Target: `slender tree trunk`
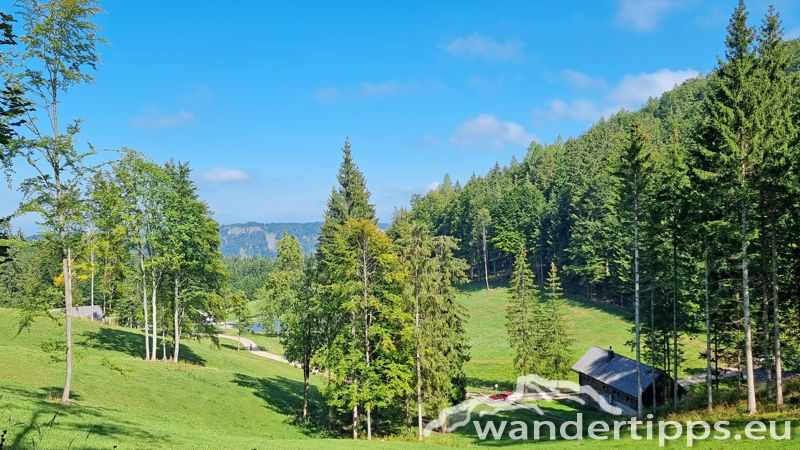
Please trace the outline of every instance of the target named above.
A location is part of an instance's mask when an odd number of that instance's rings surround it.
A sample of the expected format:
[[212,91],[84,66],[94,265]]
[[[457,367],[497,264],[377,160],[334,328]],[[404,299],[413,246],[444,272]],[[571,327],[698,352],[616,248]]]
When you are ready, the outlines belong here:
[[656,361],[655,327],[654,314],[654,287],[651,285],[650,319],[651,317],[651,340],[652,362],[653,367],[651,371],[651,375],[653,407],[653,416],[655,417],[657,410],[657,398],[656,375],[655,371]]
[[774,340],[775,369],[776,377],[776,405],[780,407],[783,403],[782,369],[781,350],[780,327],[779,300],[778,269],[777,263],[776,229],[776,223],[773,210],[772,225],[770,233],[771,247],[772,282],[773,300]]
[[353,406],[353,439],[356,440],[358,439],[358,406],[357,404]]
[[770,333],[771,329],[769,319],[769,299],[767,282],[766,255],[766,247],[762,246],[762,295],[762,316],[763,338],[763,349],[764,367],[766,378],[766,393],[767,399],[772,400],[772,379],[770,343],[771,339]]
[[678,395],[679,391],[678,376],[679,363],[678,350],[677,310],[678,296],[677,266],[678,262],[677,255],[677,241],[675,229],[673,230],[673,316],[673,380],[673,408],[676,412],[678,408]]
[[173,361],[176,365],[179,360],[179,355],[181,332],[181,322],[182,310],[180,301],[178,276],[176,272],[174,279],[175,286],[174,287],[174,300],[175,304],[174,311],[174,344]]
[[165,330],[162,329],[162,360],[164,363],[167,359],[167,348],[166,335]]
[[91,272],[90,301],[92,313],[91,311],[91,321],[95,321],[94,312],[94,304],[95,282],[95,268],[94,264],[95,260],[95,252],[94,248],[92,248],[90,256]]
[[[366,309],[367,304],[365,303],[365,352],[367,370],[370,370],[370,348],[369,325],[369,315],[367,307]],[[371,427],[371,408],[368,401],[365,406],[366,414],[367,439],[370,440],[372,439]],[[367,294],[365,290],[365,302],[367,301]]]
[[705,299],[705,315],[706,337],[706,360],[707,400],[708,401],[707,406],[709,411],[713,411],[713,386],[711,362],[711,331],[710,308],[709,275],[709,262],[707,242],[707,238],[704,238],[705,246],[704,277]]
[[[147,297],[146,280],[146,272],[143,253],[141,253],[140,262],[142,277],[143,310],[144,316],[145,349],[146,351],[145,360],[149,360],[150,358],[149,320],[148,311]],[[140,247],[140,252],[144,251]]]
[[487,243],[487,231],[485,225],[482,229],[482,239],[483,251],[485,271],[484,271],[487,290],[490,290],[488,278],[488,266]]
[[307,358],[304,362],[303,370],[304,372],[304,385],[303,406],[303,410],[302,417],[303,421],[306,421],[308,417],[308,398],[309,390],[310,368],[310,362]]
[[742,265],[743,287],[743,314],[745,338],[745,360],[747,375],[747,409],[750,416],[757,412],[752,346],[752,333],[751,329],[749,279],[747,255],[747,211],[746,200],[743,194],[741,201],[741,216],[742,238]]
[[[771,328],[769,318],[769,292],[768,283],[769,271],[767,268],[767,234],[762,232],[760,240],[761,248],[760,261],[761,265],[760,270],[760,276],[762,292],[762,325],[763,367],[766,377],[766,385],[765,383],[766,396],[768,400],[772,400],[772,381],[771,358],[770,346],[771,340]],[[760,204],[761,219],[766,222],[766,210],[764,198],[761,195]]]
[[158,282],[156,276],[156,270],[154,267],[151,274],[152,278],[151,281],[152,285],[151,288],[152,310],[152,348],[151,361],[156,361],[157,337],[157,292]]
[[642,395],[641,349],[640,332],[640,297],[639,264],[639,239],[638,216],[638,187],[634,181],[634,268],[635,290],[635,335],[636,357],[637,383],[637,418],[641,420],[644,416],[644,409]]
[[417,343],[416,348],[416,366],[417,384],[416,388],[417,394],[418,432],[418,440],[423,441],[422,392],[421,367],[421,353],[420,349],[421,345],[420,312],[419,289],[419,272],[415,273],[415,321],[417,334],[416,339]]
[[715,354],[714,363],[715,369],[714,371],[716,375],[715,378],[715,386],[718,391],[719,389],[719,356],[718,358],[719,352],[719,337],[718,332],[714,332],[714,356]]
[[367,429],[367,438],[368,440],[372,440],[372,430],[371,419],[371,407],[368,403],[366,406]]
[[410,399],[410,396],[406,394],[405,399],[405,405],[406,417],[405,422],[407,430],[411,431],[410,430],[411,424]]
[[64,390],[62,396],[62,404],[69,405],[71,401],[70,398],[72,374],[73,370],[73,351],[72,328],[72,283],[71,260],[71,249],[66,249],[66,257],[62,262],[62,270],[64,275],[65,291],[65,309],[66,341],[67,348],[66,355],[66,373]]

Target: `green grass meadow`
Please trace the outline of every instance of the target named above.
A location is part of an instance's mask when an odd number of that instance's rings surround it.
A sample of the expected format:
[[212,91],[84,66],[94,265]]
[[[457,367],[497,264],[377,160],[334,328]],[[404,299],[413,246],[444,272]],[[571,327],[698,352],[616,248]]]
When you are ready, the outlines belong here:
[[[220,348],[208,341],[185,340],[180,352],[185,361],[179,364],[143,362],[143,334],[135,330],[80,320],[74,320],[75,364],[71,407],[59,404],[64,378],[64,363],[58,360],[58,353],[42,351],[54,341],[63,341],[64,326],[43,317],[15,338],[17,319],[15,311],[0,308],[0,431],[6,430],[4,449],[345,449],[356,448],[395,449],[494,446],[605,449],[658,447],[658,441],[615,440],[549,441],[479,440],[473,420],[484,426],[490,419],[528,422],[532,439],[533,423],[542,417],[525,409],[480,415],[489,408],[480,405],[473,411],[469,423],[452,434],[435,433],[420,444],[411,436],[352,441],[346,435],[335,436],[322,429],[297,425],[292,418],[302,400],[302,370],[237,350],[235,340],[220,340]],[[465,366],[470,391],[492,392],[496,383],[503,389],[512,389],[516,378],[511,363],[513,357],[504,328],[508,289],[497,285],[489,292],[477,285],[466,285],[460,300],[470,312],[467,328],[470,337],[472,360]],[[630,337],[624,311],[613,306],[569,298],[569,315],[576,341],[571,350],[576,360],[590,345],[611,346],[621,354],[631,354],[624,344]],[[541,401],[538,405],[544,412],[572,420],[582,413],[585,421],[615,419],[575,403]],[[741,405],[732,404],[712,415],[701,413],[678,416],[678,420],[731,420],[734,429],[741,430],[747,418]],[[773,420],[798,419],[799,394],[789,395],[789,407],[779,411],[766,409],[762,417]],[[695,449],[752,449],[753,441],[696,441]],[[316,375],[312,379],[312,414],[322,413],[320,387],[325,380]],[[760,441],[759,448],[800,448],[798,441],[784,442]],[[269,351],[270,337],[246,332],[245,336]],[[666,443],[669,448],[685,448],[685,439]],[[283,354],[276,338],[275,353]],[[792,436],[800,433],[796,425]]]

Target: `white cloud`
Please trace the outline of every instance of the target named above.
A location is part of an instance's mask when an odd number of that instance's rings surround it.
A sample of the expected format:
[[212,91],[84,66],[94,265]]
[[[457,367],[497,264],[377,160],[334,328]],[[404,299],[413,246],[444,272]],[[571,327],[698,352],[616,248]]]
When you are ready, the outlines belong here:
[[175,114],[167,114],[157,109],[151,108],[145,110],[145,115],[138,117],[132,117],[129,122],[133,128],[140,129],[170,128],[186,125],[194,121],[195,117],[192,113],[181,109]]
[[427,191],[429,191],[437,189],[441,184],[440,182],[436,181],[433,182],[428,184],[427,187]]
[[500,148],[507,144],[527,146],[532,140],[536,140],[535,136],[526,132],[522,126],[514,122],[504,122],[489,114],[481,114],[478,117],[466,120],[449,139],[451,144],[459,146],[472,146],[482,148]]
[[602,89],[606,88],[606,84],[605,80],[599,77],[592,77],[584,73],[574,70],[566,69],[561,72],[562,78],[571,86],[578,89],[582,89],[595,88]]
[[426,148],[435,147],[440,145],[441,141],[438,139],[434,137],[428,135],[424,135],[417,144],[419,147]]
[[642,73],[635,75],[626,75],[620,82],[607,96],[607,100],[620,105],[633,109],[638,108],[651,97],[654,98],[659,97],[663,93],[674,88],[677,85],[690,78],[697,77],[699,72],[690,68],[684,70],[674,71],[667,69],[663,69],[653,73]]
[[319,88],[314,91],[314,96],[318,101],[327,102],[335,102],[341,99],[341,95],[337,88],[333,87],[327,88]]
[[[578,99],[568,103],[560,99],[550,101],[546,110],[538,109],[533,111],[532,115],[536,118],[538,118],[553,122],[556,122],[564,118],[568,118],[572,120],[580,122],[587,121],[596,121],[602,116],[607,118],[619,110],[609,107],[601,109],[598,105],[591,101]],[[536,125],[541,125],[543,121],[539,120]]]
[[638,32],[648,32],[656,30],[659,26],[661,22],[666,16],[675,11],[686,9],[693,0],[619,0],[619,4],[615,18],[615,23],[619,26],[630,28]]
[[461,57],[470,60],[482,59],[489,62],[512,61],[517,62],[521,62],[525,60],[524,45],[520,40],[507,40],[502,43],[498,42],[491,38],[482,35],[478,33],[474,33],[467,37],[459,37],[450,42],[438,45],[440,49],[455,56]]
[[[565,118],[580,122],[597,121],[601,116],[607,118],[623,109],[632,110],[638,109],[650,98],[656,98],[676,85],[690,78],[698,76],[700,72],[690,69],[674,71],[665,69],[652,73],[629,74],[623,77],[618,84],[605,94],[604,99],[598,102],[585,99],[575,99],[568,102],[561,99],[556,99],[549,102],[546,108],[533,110],[532,115],[536,120],[535,125],[540,126],[547,122],[556,122]],[[568,75],[575,83],[588,86],[592,83],[601,90],[608,90],[604,81],[602,86],[594,79],[579,72],[569,71]]]
[[201,180],[210,183],[231,183],[249,181],[252,177],[248,174],[236,169],[229,168],[215,167],[209,171],[201,173]]

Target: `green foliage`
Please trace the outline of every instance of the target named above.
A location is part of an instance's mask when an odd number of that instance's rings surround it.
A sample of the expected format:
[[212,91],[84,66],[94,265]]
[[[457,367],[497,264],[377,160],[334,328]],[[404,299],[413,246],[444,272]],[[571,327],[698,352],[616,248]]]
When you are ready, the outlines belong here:
[[324,288],[344,318],[333,331],[333,339],[321,349],[318,360],[330,375],[324,393],[329,404],[343,410],[353,410],[360,405],[369,413],[373,409],[387,407],[410,391],[411,373],[408,353],[401,349],[408,349],[410,317],[403,307],[401,292],[404,274],[399,270],[399,262],[393,243],[371,220],[360,218],[346,219],[323,249],[323,256],[330,282]]
[[456,298],[454,284],[465,280],[466,262],[453,256],[458,244],[452,239],[444,236],[434,237],[424,225],[409,220],[402,210],[395,218],[390,231],[398,251],[400,263],[406,276],[404,294],[406,311],[413,319],[413,346],[406,351],[411,351],[418,370],[415,377],[417,400],[423,402],[422,409],[426,416],[435,418],[443,409],[464,399],[466,379],[462,365],[469,360],[469,348],[464,329],[465,311]]
[[541,307],[543,318],[541,340],[539,344],[543,362],[540,375],[546,378],[563,380],[569,375],[573,362],[570,349],[575,342],[573,338],[573,333],[570,329],[567,317],[567,310],[558,273],[555,264],[551,262],[551,266],[548,276],[545,292],[546,301]]
[[274,261],[270,258],[257,255],[245,257],[231,256],[224,258],[224,265],[229,274],[229,283],[231,290],[236,291],[242,290],[250,300],[255,300],[258,289],[264,286],[274,266]]
[[539,293],[534,282],[534,275],[528,266],[527,255],[524,247],[520,247],[515,259],[513,276],[510,284],[511,300],[506,309],[507,330],[510,346],[515,350],[514,364],[516,375],[523,375],[536,374],[547,365],[540,357],[542,353],[541,344],[545,327],[543,310],[539,300]]
[[240,337],[243,331],[252,325],[250,318],[251,316],[251,312],[249,308],[249,301],[242,291],[237,291],[228,297],[227,303],[230,313],[236,318],[236,328]]

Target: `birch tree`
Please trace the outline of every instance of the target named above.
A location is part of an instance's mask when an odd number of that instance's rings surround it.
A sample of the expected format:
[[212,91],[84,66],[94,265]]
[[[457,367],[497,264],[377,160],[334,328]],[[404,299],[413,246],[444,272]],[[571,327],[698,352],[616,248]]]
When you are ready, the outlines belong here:
[[83,182],[90,170],[86,159],[95,153],[93,146],[81,151],[75,147],[76,135],[80,133],[81,120],[65,121],[60,113],[63,95],[76,85],[93,83],[94,77],[84,71],[89,68],[95,69],[100,62],[97,46],[106,42],[97,35],[103,30],[91,21],[103,11],[96,0],[19,0],[14,5],[22,25],[21,50],[12,52],[12,56],[19,65],[3,74],[5,79],[25,90],[35,111],[27,111],[24,135],[10,143],[10,154],[22,157],[34,171],[34,175],[20,183],[24,198],[20,211],[39,213],[50,238],[56,240],[60,245],[66,320],[66,377],[61,402],[69,405],[73,364],[72,319],[72,248],[77,245],[76,232],[82,221],[85,204],[82,197]]

